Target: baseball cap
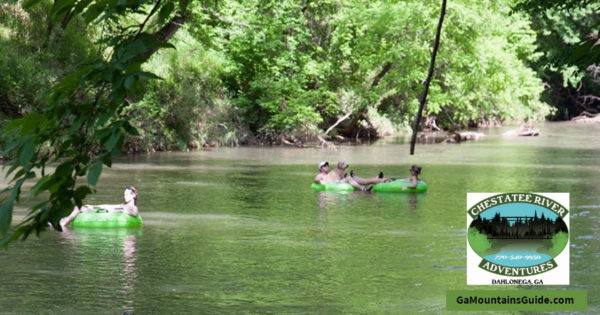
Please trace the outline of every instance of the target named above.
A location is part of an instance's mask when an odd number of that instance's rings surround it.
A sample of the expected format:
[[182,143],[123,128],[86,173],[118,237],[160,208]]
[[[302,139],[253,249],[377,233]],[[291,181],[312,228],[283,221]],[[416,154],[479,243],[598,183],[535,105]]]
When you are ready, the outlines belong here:
[[327,161],[323,161],[319,163],[318,167],[319,171],[322,167],[326,166],[329,166],[329,163]]

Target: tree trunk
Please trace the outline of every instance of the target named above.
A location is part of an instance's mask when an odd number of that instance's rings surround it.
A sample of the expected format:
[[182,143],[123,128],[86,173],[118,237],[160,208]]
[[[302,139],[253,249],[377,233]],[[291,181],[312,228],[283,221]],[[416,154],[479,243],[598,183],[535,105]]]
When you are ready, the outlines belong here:
[[414,156],[414,151],[419,124],[421,119],[422,115],[423,108],[426,102],[429,87],[433,74],[434,66],[440,39],[441,31],[445,14],[447,0],[442,0],[442,5],[436,35],[427,78],[424,84],[425,85],[424,89],[423,94],[420,101],[420,105],[413,127],[413,131],[411,141],[410,154]]
[[[366,114],[368,108],[363,107],[354,115],[350,121],[342,131],[342,134],[349,136],[351,136],[354,130],[357,128],[359,120]],[[382,69],[377,75],[374,79],[371,85],[371,88],[377,87],[382,78],[392,69],[393,63],[387,62]]]
[[[164,42],[168,42],[174,35],[183,25],[185,21],[189,16],[189,12],[185,11],[186,12],[179,12],[166,24],[159,30],[152,35],[158,40]],[[152,48],[148,50],[147,49],[146,53],[141,56],[142,60],[146,60],[158,50],[158,48]]]

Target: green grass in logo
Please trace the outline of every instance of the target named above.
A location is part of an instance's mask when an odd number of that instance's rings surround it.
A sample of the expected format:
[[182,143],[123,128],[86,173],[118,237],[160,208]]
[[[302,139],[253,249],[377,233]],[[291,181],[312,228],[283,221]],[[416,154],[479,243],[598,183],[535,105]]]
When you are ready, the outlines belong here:
[[[495,238],[481,231],[472,223],[468,230],[468,242],[473,251],[483,258],[490,255],[502,252],[503,248],[516,247],[516,248],[523,247],[522,251],[536,252],[536,253],[548,255],[549,257],[554,258],[560,254],[567,245],[569,237],[567,232],[561,231],[554,234],[550,238],[538,239],[529,239],[525,238],[519,239],[501,239]],[[530,249],[525,249],[527,247]]]
[[479,256],[484,257],[485,252],[492,247],[492,243],[488,239],[487,235],[481,233],[474,227],[470,227],[468,230],[468,241],[471,247]]
[[548,254],[553,258],[560,254],[566,246],[568,242],[568,233],[564,232],[560,232],[556,234],[555,234],[552,239],[552,247],[548,250]]

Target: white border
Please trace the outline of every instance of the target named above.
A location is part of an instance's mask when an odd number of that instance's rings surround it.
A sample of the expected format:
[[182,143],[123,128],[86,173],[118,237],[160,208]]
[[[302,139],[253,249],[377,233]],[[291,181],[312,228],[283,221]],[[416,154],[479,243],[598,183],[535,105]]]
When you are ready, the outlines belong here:
[[[492,280],[500,280],[505,279],[509,285],[517,285],[511,284],[511,280],[530,280],[532,285],[537,281],[541,280],[544,285],[569,285],[569,261],[570,237],[571,233],[570,222],[570,200],[569,193],[540,193],[532,192],[532,193],[544,196],[554,200],[566,208],[569,212],[563,219],[569,230],[569,240],[564,250],[554,259],[558,266],[553,269],[537,275],[525,277],[518,277],[504,276],[492,273],[478,267],[482,259],[479,255],[472,250],[468,243],[468,234],[466,239],[467,253],[467,285],[492,285]],[[468,213],[469,209],[480,201],[492,196],[505,193],[467,193],[467,231],[473,219]]]

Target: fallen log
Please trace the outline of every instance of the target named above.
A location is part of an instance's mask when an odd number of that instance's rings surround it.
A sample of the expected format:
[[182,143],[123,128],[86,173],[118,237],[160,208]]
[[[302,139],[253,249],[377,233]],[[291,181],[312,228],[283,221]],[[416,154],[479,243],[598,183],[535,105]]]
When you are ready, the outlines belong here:
[[477,132],[468,131],[464,131],[462,132],[458,132],[450,133],[444,142],[449,143],[459,143],[463,141],[479,140],[480,139],[486,136],[485,135],[485,134]]
[[538,136],[540,133],[539,129],[535,128],[533,125],[529,124],[525,124],[523,125],[517,129],[508,131],[503,133],[502,136],[508,137],[515,136]]
[[571,118],[571,121],[579,123],[595,123],[600,122],[600,115],[598,114],[592,114],[586,111],[584,111],[578,116]]

